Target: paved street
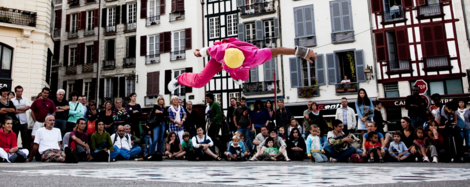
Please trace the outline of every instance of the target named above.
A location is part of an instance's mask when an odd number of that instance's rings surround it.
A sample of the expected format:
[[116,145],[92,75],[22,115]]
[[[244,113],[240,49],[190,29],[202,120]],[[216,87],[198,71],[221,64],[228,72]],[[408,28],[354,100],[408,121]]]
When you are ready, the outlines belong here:
[[47,163],[18,163],[14,164],[0,163],[0,169],[2,173],[0,180],[7,181],[12,184],[22,186],[58,186],[66,183],[72,186],[167,186],[219,186],[236,185],[259,186],[305,186],[309,185],[322,186],[341,186],[350,185],[373,186],[403,186],[403,182],[415,186],[467,186],[470,182],[470,164],[450,163],[429,164],[425,163],[396,163],[374,164],[344,164],[336,163],[312,164],[308,162],[243,162],[237,163],[224,161],[220,162],[211,161],[205,162],[172,161],[154,162],[120,161],[113,163],[91,163],[69,164]]

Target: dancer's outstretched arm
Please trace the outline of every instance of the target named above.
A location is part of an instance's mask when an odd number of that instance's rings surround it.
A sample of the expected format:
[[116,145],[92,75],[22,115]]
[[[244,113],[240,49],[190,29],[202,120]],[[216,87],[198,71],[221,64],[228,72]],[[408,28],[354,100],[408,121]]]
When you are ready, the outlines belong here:
[[[310,49],[302,47],[299,47],[300,49],[287,48],[283,47],[278,47],[276,48],[271,48],[272,57],[275,57],[279,55],[295,55],[300,57],[303,58],[311,63],[313,63],[314,62],[310,59],[312,58],[317,59],[317,55]],[[306,53],[307,53],[305,56],[304,55]],[[302,53],[303,51],[303,54]]]

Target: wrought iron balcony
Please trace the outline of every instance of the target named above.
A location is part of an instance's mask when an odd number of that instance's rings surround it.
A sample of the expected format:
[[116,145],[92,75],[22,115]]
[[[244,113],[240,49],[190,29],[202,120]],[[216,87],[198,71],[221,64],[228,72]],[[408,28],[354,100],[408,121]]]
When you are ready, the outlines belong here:
[[309,86],[305,87],[301,87],[297,88],[298,97],[301,98],[307,98],[316,97],[320,96],[320,93],[319,86]]
[[183,50],[180,50],[182,51],[175,51],[171,52],[170,62],[171,61],[173,61],[186,59],[186,54],[185,52],[187,51]]
[[112,60],[103,60],[103,70],[114,70],[116,68],[115,65],[115,59],[110,59]]
[[419,14],[421,14],[417,17],[422,17],[420,18],[427,17],[439,16],[443,15],[442,10],[441,12],[441,7],[439,3],[435,3],[437,4],[431,4],[427,6],[420,6],[419,9]]
[[254,16],[260,14],[265,14],[272,13],[276,12],[274,4],[274,1],[271,1],[265,0],[265,2],[259,3],[254,3],[243,6],[241,12],[242,12],[241,15],[246,17],[247,16]]
[[84,36],[90,36],[95,35],[94,28],[93,28],[89,30],[87,29],[86,31],[85,29]]
[[337,84],[335,86],[336,90],[336,94],[338,95],[349,94],[357,94],[358,87],[358,83],[350,82],[352,83],[348,83],[344,84],[343,83]]
[[70,75],[77,74],[77,69],[76,65],[69,65],[71,66],[67,66],[66,69],[66,75]]
[[265,38],[265,42],[264,46],[267,48],[276,48],[277,46],[277,42],[276,44],[277,38],[267,38],[266,40]]
[[84,64],[82,67],[82,72],[85,73],[89,72],[93,72],[94,68],[93,63],[88,63],[90,64]]
[[54,0],[56,6],[57,5],[62,4],[62,1],[64,0]]
[[153,17],[148,17],[146,20],[146,26],[156,25],[160,24],[160,16],[158,15]]
[[158,54],[154,54],[150,55],[147,55],[146,58],[146,62],[147,66],[149,64],[153,64],[160,63],[160,55]]
[[80,5],[79,1],[80,2],[81,1],[77,0],[68,0],[69,7],[75,7]]
[[123,58],[123,68],[135,68],[136,62],[136,58],[134,57],[126,57],[128,58]]
[[4,7],[0,7],[0,22],[13,24],[18,25],[28,26],[35,27],[36,23],[37,13],[35,12],[26,11],[9,8]]
[[78,33],[75,29],[75,31],[72,31],[68,32],[68,39],[71,39],[78,38]]
[[337,44],[342,43],[353,42],[355,41],[354,32],[355,31],[347,31],[343,32],[339,32],[333,33],[331,35],[332,39],[332,43]]
[[60,66],[60,64],[58,60],[54,59],[52,59],[52,66],[55,67]]
[[61,29],[54,29],[53,33],[53,37],[56,38],[60,38],[61,34]]
[[274,91],[274,83],[276,83],[276,92],[278,93],[280,92],[279,81],[279,80],[275,81],[265,81],[250,83],[244,83],[243,86],[243,94],[246,95],[253,95],[268,94],[272,94]]
[[450,67],[449,63],[449,59],[448,56],[445,56],[441,57],[437,57],[425,58],[426,64],[426,68],[435,68]]
[[108,35],[115,35],[116,33],[116,26],[114,25],[108,25],[105,29],[105,33],[103,34]]
[[405,15],[403,9],[401,5],[395,5],[389,8],[391,9],[387,11],[384,11],[384,16],[383,14],[384,20],[384,22],[387,23],[393,22],[404,21],[405,19]]
[[295,38],[294,41],[296,46],[311,47],[315,47],[317,45],[316,40],[316,36],[311,36],[309,37]]
[[137,24],[135,23],[129,23],[125,24],[126,28],[125,26],[125,31],[128,32],[135,32],[136,30],[136,28]]
[[185,12],[184,11],[180,12],[170,13],[170,22],[181,20],[185,19]]

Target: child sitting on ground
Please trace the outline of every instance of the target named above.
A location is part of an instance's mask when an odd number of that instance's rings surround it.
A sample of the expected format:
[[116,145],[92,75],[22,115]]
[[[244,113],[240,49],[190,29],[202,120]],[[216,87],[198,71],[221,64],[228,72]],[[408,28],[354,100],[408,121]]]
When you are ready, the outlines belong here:
[[302,127],[300,126],[295,118],[292,118],[290,124],[290,126],[288,128],[288,137],[290,136],[292,129],[297,128],[298,128],[300,134],[302,134],[303,130],[302,132]]
[[406,146],[401,140],[402,133],[400,131],[396,131],[393,133],[393,137],[394,141],[390,143],[389,149],[390,151],[390,156],[391,156],[397,160],[399,162],[403,160],[404,160],[410,156],[410,152],[409,154],[408,149]]
[[185,155],[185,159],[192,160],[193,158],[192,141],[190,141],[190,136],[189,132],[184,132],[183,135],[183,140],[181,144],[181,145],[183,149],[183,154]]
[[313,124],[311,125],[310,126],[310,134],[309,134],[306,142],[307,148],[308,157],[310,158],[310,162],[324,162],[328,161],[327,157],[323,154],[325,153],[322,146],[320,142],[319,133],[319,128],[317,125]]
[[265,152],[263,156],[265,161],[271,160],[276,161],[276,160],[280,160],[282,159],[277,159],[278,155],[279,157],[279,152],[278,148],[274,147],[274,139],[270,137],[266,139],[266,146]]
[[239,137],[235,135],[235,136],[232,137],[232,141],[229,143],[229,147],[227,151],[225,154],[227,158],[227,160],[232,161],[239,161],[243,160],[245,151],[245,148],[243,142],[241,142]]
[[[422,127],[419,127],[415,129],[415,134],[416,140],[413,141],[415,148],[420,155],[423,156],[423,162],[430,162],[428,156],[427,156],[429,153],[432,158],[433,156],[433,162],[436,163],[438,162],[437,157],[437,152],[436,148],[427,137],[424,136],[424,131]],[[417,157],[416,160],[417,161],[418,161]]]
[[245,138],[244,134],[240,134],[238,137],[240,138],[240,143],[242,143],[245,151],[244,152],[244,159],[248,159],[251,155],[250,150],[246,149],[246,147],[244,143],[243,143],[245,139]]
[[279,137],[282,138],[284,142],[286,142],[286,138],[287,138],[285,135],[285,131],[284,127],[279,127],[278,132]]
[[379,156],[380,162],[384,162],[382,155],[381,149],[381,145],[379,141],[378,140],[378,134],[375,132],[369,132],[369,135],[370,141],[367,141],[365,145],[365,148],[367,152],[367,155],[370,156],[369,162],[374,162],[374,157],[375,155]]

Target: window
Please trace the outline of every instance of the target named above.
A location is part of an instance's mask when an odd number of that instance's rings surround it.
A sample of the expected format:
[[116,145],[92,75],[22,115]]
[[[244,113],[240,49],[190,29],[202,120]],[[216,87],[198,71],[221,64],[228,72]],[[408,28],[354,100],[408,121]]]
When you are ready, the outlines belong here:
[[315,85],[316,81],[315,69],[315,65],[310,63],[309,62],[305,60],[301,60],[301,81],[301,86],[311,86]]
[[67,89],[68,89],[66,93],[67,94],[67,98],[71,99],[71,97],[70,97],[72,92],[74,91],[74,86],[75,82],[68,81],[67,83],[68,83]]
[[126,93],[125,95],[127,96],[131,94],[129,93],[134,93],[135,91],[135,83],[134,78],[132,75],[131,77],[127,77],[126,80]]
[[136,57],[136,37],[134,36],[129,36],[131,37],[126,37],[126,57],[128,58],[132,58]]
[[274,34],[274,24],[273,20],[266,20],[268,21],[264,21],[264,33],[265,37],[266,47],[275,48],[276,46],[276,40]]
[[214,93],[214,100],[218,102],[220,104],[222,104],[222,94],[220,93]]
[[157,35],[151,36],[148,37],[148,53],[149,57],[151,60],[157,57],[158,57],[160,51],[159,46],[160,41],[158,33]]
[[[400,107],[386,107],[385,110],[387,116],[386,120],[392,122],[392,123],[395,122],[396,124],[400,124],[400,121],[402,117],[402,113],[401,109],[403,109]],[[389,128],[389,131],[393,130]]]
[[77,47],[73,48],[70,48],[69,62],[69,66],[73,66],[75,65],[77,61],[76,56],[77,51]]
[[295,37],[295,41],[296,45],[301,46],[305,46],[309,47],[316,46],[315,28],[314,19],[313,5],[307,5],[305,6],[299,7],[295,7],[294,10],[294,15]]
[[387,22],[392,21],[401,20],[404,18],[402,2],[401,0],[384,0],[384,20]]
[[237,102],[239,102],[241,98],[240,93],[234,92],[233,93],[229,93],[229,98],[236,98]]
[[[444,67],[449,66],[449,61],[447,57],[449,54],[447,44],[447,38],[445,28],[442,23],[436,23],[428,25],[421,26],[421,39],[423,56],[426,60],[425,67],[427,68]],[[442,56],[444,58],[438,58]]]
[[259,77],[258,73],[259,75],[258,67],[250,69],[250,76],[249,81],[252,83],[258,82],[259,81]]
[[245,24],[246,41],[250,43],[253,43],[256,39],[256,34],[255,23],[249,23]]
[[112,92],[113,94],[112,87],[113,89],[112,80],[111,78],[107,78],[106,80],[105,78],[105,83],[104,88],[105,86],[104,94],[105,96],[103,97],[108,98],[112,98],[113,96]]
[[267,81],[274,81],[274,74],[272,73],[276,72],[276,81],[278,76],[277,73],[276,69],[277,63],[277,58],[272,58],[271,60],[266,62],[263,64],[264,72],[264,80]]
[[365,67],[363,50],[346,50],[342,51],[335,51],[334,53],[326,54],[327,75],[329,84],[339,84],[342,80],[347,79],[352,83],[362,82],[366,81],[365,75],[364,73]]
[[160,15],[160,0],[150,0],[148,6],[149,4],[148,13],[149,17],[154,17]]
[[112,8],[108,8],[107,15],[108,13],[107,17],[108,16],[107,22],[107,26],[115,26],[116,17],[115,19],[116,13],[116,8],[114,7]]
[[438,93],[442,95],[453,94],[461,94],[463,93],[463,89],[461,79],[447,79],[449,80],[441,81],[435,81],[429,82],[429,91],[428,95],[435,94],[433,93]]
[[71,26],[70,24],[71,28],[70,29],[72,33],[76,33],[77,31],[77,22],[78,14],[72,14],[71,21]]
[[352,82],[357,82],[356,71],[355,64],[355,60],[354,62],[355,56],[354,51],[348,51],[346,52],[342,52],[336,53],[337,64],[338,66],[338,71],[340,80],[343,80],[348,79]]
[[185,32],[184,30],[182,31],[174,31],[173,34],[173,40],[172,44],[173,46],[173,50],[174,54],[178,54],[186,52],[185,51]]
[[83,92],[82,94],[86,96],[88,98],[89,98],[90,90],[91,82],[84,82],[84,87]]
[[399,94],[398,83],[393,83],[389,84],[383,84],[384,88],[385,96],[387,98],[400,97]]
[[87,14],[87,26],[86,30],[92,30],[94,29],[94,25],[93,21],[94,17],[94,11],[88,11]]
[[86,48],[86,64],[92,64],[93,62],[93,47],[95,46],[91,45],[87,45]]
[[[177,96],[181,96],[185,95],[185,86],[180,86],[179,88],[175,90],[173,94]],[[172,77],[176,78],[177,77],[185,72],[184,68],[183,70],[174,70],[173,72],[174,76]]]
[[12,60],[12,49],[6,46],[4,46],[0,44],[0,58],[1,70],[11,70]]
[[112,40],[107,40],[106,42],[105,55],[105,59],[108,60],[114,60],[115,58],[115,40],[114,40],[110,39]]
[[254,13],[255,9],[254,11],[255,5],[255,0],[245,0],[246,10],[245,8],[247,14],[248,13]]
[[220,37],[220,24],[219,17],[212,17],[210,18],[209,19],[209,39],[216,38]]
[[128,16],[128,23],[136,23],[136,12],[137,4],[130,4],[126,7],[128,7],[128,12],[127,10]]
[[332,34],[332,42],[335,43],[349,42],[354,41],[353,22],[351,7],[351,3],[350,0],[340,0],[338,1],[330,1],[330,12],[331,16]]
[[228,36],[232,36],[237,35],[237,26],[238,18],[236,14],[230,14],[232,15],[227,15],[227,20]]

